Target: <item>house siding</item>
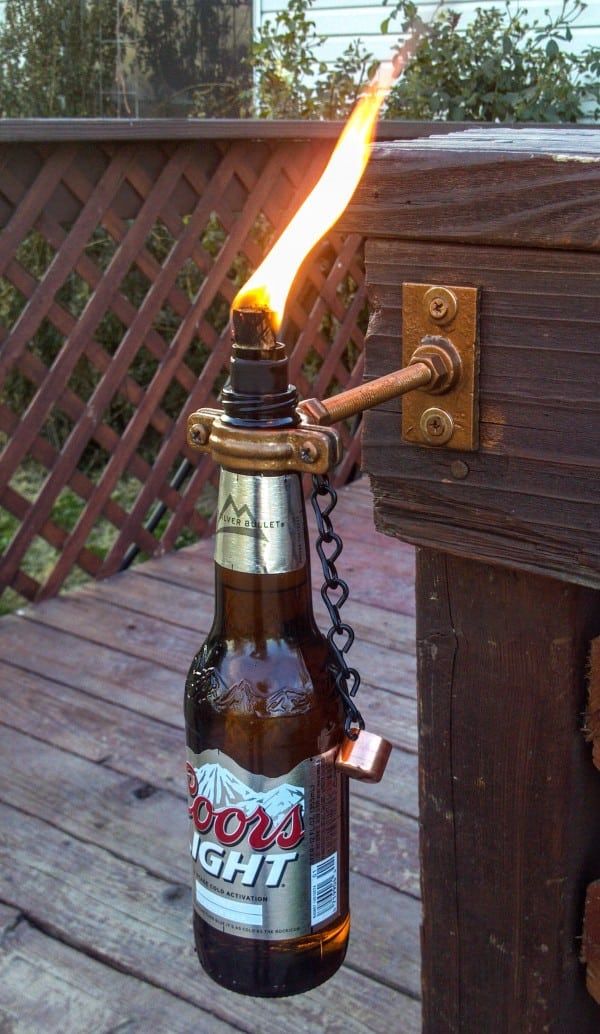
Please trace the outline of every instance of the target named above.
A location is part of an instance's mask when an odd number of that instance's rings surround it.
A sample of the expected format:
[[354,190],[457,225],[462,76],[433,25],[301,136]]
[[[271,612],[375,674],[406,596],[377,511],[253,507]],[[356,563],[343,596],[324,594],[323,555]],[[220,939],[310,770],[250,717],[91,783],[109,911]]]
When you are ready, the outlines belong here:
[[[368,50],[378,59],[386,59],[397,37],[391,32],[387,37],[380,33],[381,22],[387,17],[393,4],[391,0],[388,6],[367,0],[315,0],[311,13],[317,32],[326,37],[320,55],[324,61],[333,61],[352,42],[360,37]],[[588,46],[600,43],[600,0],[591,0],[573,28],[573,39],[568,48],[579,53]],[[267,20],[272,20],[277,12],[286,8],[287,4],[281,0],[254,0],[253,6],[255,31]],[[477,7],[494,6],[503,7],[502,0],[487,4],[484,0],[448,0],[447,6],[461,13],[461,20],[464,25],[473,17]],[[531,18],[537,18],[543,22],[545,9],[549,9],[553,16],[559,15],[562,5],[560,0],[521,0]],[[420,15],[427,21],[437,6],[437,2],[419,4]]]

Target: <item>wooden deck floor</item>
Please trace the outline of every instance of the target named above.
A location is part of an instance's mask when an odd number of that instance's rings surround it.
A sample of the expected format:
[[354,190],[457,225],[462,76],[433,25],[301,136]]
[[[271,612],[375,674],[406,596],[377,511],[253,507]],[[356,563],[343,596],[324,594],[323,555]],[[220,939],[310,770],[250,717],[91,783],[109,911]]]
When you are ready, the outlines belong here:
[[201,973],[192,948],[189,864],[183,766],[182,686],[189,662],[209,626],[212,612],[212,543],[207,541],[0,621],[0,831],[0,1031],[15,1034],[106,1032],[293,1032],[412,1034],[420,1029],[419,989],[416,735],[412,549],[374,533],[368,487],[364,480],[341,492],[337,523],[346,543],[339,571],[350,580],[351,598],[345,609],[358,632],[351,656],[364,675],[360,701],[371,728],[385,732],[396,744],[384,782],[376,787],[352,784],[352,937],[347,962],[332,981],[309,994],[282,1000],[247,999],[218,988]]

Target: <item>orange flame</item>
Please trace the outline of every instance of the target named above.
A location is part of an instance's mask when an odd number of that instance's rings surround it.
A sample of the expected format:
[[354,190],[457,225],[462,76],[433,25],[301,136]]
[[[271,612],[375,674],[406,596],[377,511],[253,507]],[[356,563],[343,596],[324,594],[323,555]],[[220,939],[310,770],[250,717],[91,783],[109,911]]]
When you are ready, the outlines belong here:
[[340,136],[329,162],[319,180],[262,263],[235,297],[232,309],[248,308],[271,311],[274,331],[280,328],[288,294],[301,262],[316,243],[337,220],[349,203],[369,159],[375,124],[380,108],[400,70],[397,62],[382,62],[363,96],[358,101]]

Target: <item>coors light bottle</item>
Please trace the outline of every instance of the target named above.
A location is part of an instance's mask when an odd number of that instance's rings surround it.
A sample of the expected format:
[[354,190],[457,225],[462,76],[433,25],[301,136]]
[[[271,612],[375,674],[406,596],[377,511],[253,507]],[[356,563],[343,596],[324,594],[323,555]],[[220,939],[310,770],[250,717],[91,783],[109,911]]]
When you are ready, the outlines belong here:
[[[306,522],[299,474],[237,472],[234,459],[221,471],[215,544],[215,619],[208,638],[192,662],[186,685],[185,704],[195,939],[200,962],[210,976],[225,987],[248,995],[281,996],[306,991],[332,976],[344,959],[349,933],[348,884],[348,780],[333,765],[344,729],[343,706],[334,686],[335,662],[326,639],[317,628],[312,610]],[[259,313],[238,313],[230,381],[223,393],[224,420],[255,433],[295,424],[296,391],[289,386],[284,347],[273,343],[265,350],[257,330]]]

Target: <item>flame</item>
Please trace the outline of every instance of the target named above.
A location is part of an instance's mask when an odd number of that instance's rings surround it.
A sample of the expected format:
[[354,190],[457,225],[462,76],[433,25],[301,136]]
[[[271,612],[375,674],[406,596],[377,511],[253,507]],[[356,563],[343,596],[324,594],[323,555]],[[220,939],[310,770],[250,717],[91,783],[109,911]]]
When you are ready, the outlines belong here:
[[316,243],[337,220],[349,203],[369,159],[375,124],[380,108],[400,70],[398,61],[381,63],[362,97],[358,101],[340,136],[329,162],[319,180],[262,263],[235,297],[231,308],[271,310],[273,329],[279,330],[288,294],[301,262]]

